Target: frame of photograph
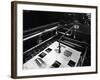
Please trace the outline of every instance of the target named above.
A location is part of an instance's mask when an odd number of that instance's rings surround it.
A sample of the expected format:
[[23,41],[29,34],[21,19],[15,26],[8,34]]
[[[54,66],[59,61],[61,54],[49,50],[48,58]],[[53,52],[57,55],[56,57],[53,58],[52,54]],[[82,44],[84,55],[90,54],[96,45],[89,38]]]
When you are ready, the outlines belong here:
[[[83,5],[64,4],[48,3],[33,2],[17,1],[12,1],[11,4],[11,77],[14,78],[27,78],[38,77],[42,77],[59,76],[73,75],[88,74],[92,74],[97,73],[98,69],[97,71],[97,59],[98,61],[97,56],[97,6]],[[68,12],[91,13],[91,38],[92,36],[91,41],[91,66],[87,67],[70,68],[66,69],[68,68],[54,69],[48,69],[44,70],[46,69],[36,70],[38,69],[30,70],[25,70],[24,72],[23,68],[24,67],[19,65],[22,65],[23,57],[22,59],[23,51],[22,53],[23,49],[22,50],[23,46],[23,41],[22,43],[23,39],[23,25],[22,10],[28,10],[45,11],[62,12]],[[68,71],[68,72],[65,71],[69,70]]]

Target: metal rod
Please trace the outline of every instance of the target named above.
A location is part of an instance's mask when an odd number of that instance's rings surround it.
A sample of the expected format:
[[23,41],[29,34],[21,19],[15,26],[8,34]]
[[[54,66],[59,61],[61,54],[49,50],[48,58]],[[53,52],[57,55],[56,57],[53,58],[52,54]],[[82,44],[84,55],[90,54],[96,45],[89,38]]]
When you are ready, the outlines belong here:
[[58,53],[61,53],[61,47],[60,42],[63,37],[70,31],[73,29],[73,25],[69,30],[68,28],[68,32],[67,30],[64,35],[62,35],[58,41],[59,41],[59,47],[58,45],[59,48]]

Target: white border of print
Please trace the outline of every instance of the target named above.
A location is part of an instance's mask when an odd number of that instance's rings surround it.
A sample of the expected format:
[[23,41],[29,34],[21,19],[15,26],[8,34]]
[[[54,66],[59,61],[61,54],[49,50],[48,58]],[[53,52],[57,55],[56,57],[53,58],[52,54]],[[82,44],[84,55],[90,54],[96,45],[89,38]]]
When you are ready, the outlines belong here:
[[[76,7],[71,7],[53,6],[47,5],[49,6],[45,5],[35,5],[21,4],[17,4],[17,76],[26,76],[45,75],[55,74],[72,73],[76,73],[89,72],[93,72],[91,71],[95,72],[96,70],[96,48],[93,47],[96,47],[96,9],[92,8],[94,9],[90,8],[86,8],[80,7],[82,8]],[[71,12],[86,13],[91,13],[91,66],[80,67],[66,68],[49,69],[42,69],[42,71],[39,69],[29,70],[23,69],[23,42],[22,44],[23,40],[23,10],[34,10],[41,11],[39,10],[44,11],[52,11],[57,12],[55,11],[60,12]]]

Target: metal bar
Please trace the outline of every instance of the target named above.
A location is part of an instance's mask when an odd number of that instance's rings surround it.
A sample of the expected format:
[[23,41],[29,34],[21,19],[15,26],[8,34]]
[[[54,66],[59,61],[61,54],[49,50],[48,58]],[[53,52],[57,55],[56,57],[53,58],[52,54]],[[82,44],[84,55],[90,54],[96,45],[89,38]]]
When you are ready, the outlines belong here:
[[53,37],[51,37],[48,39],[35,46],[25,51],[24,54],[30,51],[40,45],[51,39],[55,37],[54,35]]
[[44,31],[31,36],[24,38],[23,41],[25,41],[32,38],[41,34],[49,31],[54,30],[58,27],[56,25],[55,27],[48,29],[44,30]]

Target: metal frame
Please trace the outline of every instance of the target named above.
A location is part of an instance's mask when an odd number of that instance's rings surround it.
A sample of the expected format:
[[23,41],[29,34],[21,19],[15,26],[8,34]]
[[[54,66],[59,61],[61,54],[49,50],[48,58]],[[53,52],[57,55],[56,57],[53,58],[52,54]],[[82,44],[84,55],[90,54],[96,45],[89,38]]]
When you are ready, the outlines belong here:
[[[25,78],[40,77],[45,77],[56,76],[60,76],[73,75],[88,74],[92,74],[97,73],[98,69],[97,65],[98,61],[97,61],[98,59],[97,50],[98,35],[97,32],[98,34],[97,29],[98,31],[97,26],[98,22],[97,17],[98,13],[97,15],[98,11],[98,7],[96,6],[81,5],[66,4],[62,4],[50,3],[45,3],[35,2],[31,2],[17,1],[12,1],[11,4],[11,77],[14,78],[18,79],[19,78]],[[24,4],[31,5],[29,4],[34,5],[34,4],[37,5],[44,5],[57,6],[72,7],[87,8],[92,8],[96,9],[96,71],[94,72],[89,72],[75,73],[70,73],[66,74],[66,73],[61,74],[57,74],[45,75],[41,75],[33,76],[35,75],[31,76],[17,76],[17,13],[16,15],[17,11],[17,4]]]

